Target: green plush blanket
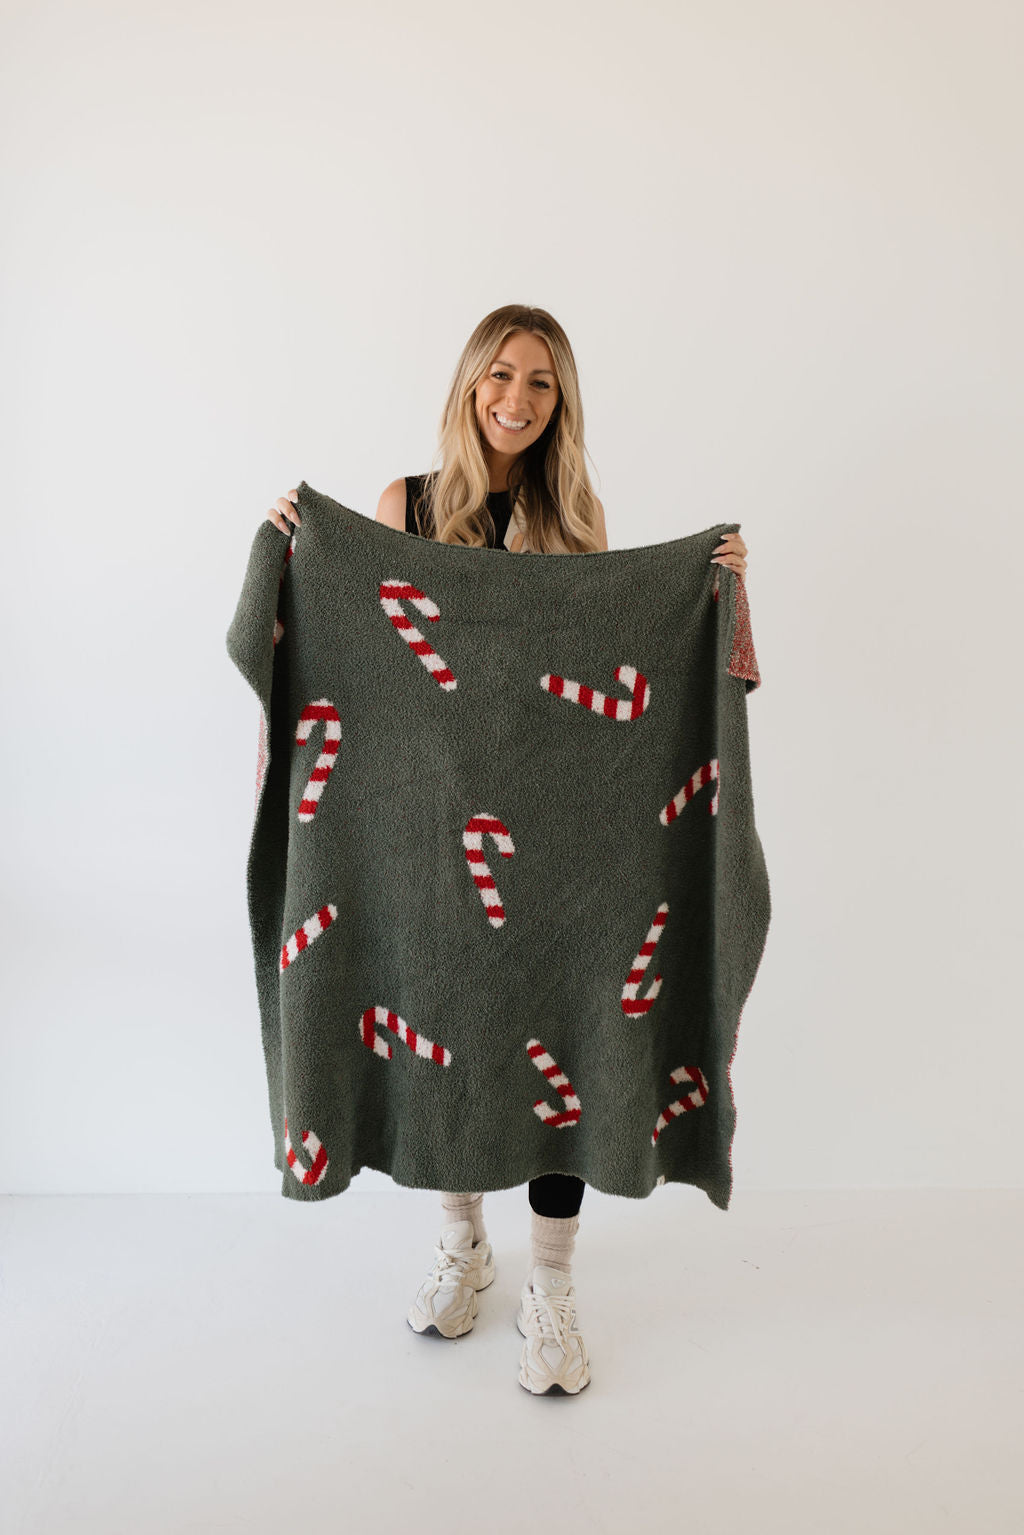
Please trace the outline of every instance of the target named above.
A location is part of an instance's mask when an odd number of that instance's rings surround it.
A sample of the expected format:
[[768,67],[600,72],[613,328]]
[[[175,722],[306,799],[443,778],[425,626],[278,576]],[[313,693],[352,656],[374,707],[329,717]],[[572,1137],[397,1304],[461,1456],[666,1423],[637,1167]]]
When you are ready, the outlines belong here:
[[301,525],[290,538],[265,520],[257,529],[226,648],[261,703],[255,815],[247,871],[249,912],[276,1159],[286,1197],[317,1200],[341,1193],[364,1165],[411,1187],[473,1191],[513,1187],[547,1172],[572,1173],[605,1193],[641,1199],[666,1180],[697,1185],[723,1210],[731,1199],[735,1108],[730,1077],[741,1012],[760,964],[770,918],[769,884],[753,811],[745,698],[759,682],[743,581],[709,558],[731,522],[658,545],[561,556],[443,545],[389,528],[302,484],[297,497]]

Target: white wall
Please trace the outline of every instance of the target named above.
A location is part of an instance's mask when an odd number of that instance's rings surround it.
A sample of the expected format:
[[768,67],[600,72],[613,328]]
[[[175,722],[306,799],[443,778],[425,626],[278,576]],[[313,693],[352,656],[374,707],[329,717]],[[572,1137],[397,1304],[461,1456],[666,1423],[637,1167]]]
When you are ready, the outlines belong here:
[[748,590],[763,687],[749,699],[755,798],[775,906],[767,951],[743,1019],[736,1062],[736,1186],[1019,1185],[1024,1164],[1017,1095],[1024,1065],[1015,961],[1021,930],[1019,602],[1022,420],[1021,7],[995,0],[784,0],[780,3],[377,4],[52,4],[5,8],[1,40],[4,475],[8,660],[4,667],[1,1182],[10,1192],[276,1189],[243,884],[255,775],[257,710],[224,645],[255,528],[273,499],[303,479],[370,516],[388,480],[427,468],[447,384],[464,339],[486,311],[512,300],[548,307],[570,332],[581,374],[588,439],[614,548],[655,541],[738,519],[749,548]]

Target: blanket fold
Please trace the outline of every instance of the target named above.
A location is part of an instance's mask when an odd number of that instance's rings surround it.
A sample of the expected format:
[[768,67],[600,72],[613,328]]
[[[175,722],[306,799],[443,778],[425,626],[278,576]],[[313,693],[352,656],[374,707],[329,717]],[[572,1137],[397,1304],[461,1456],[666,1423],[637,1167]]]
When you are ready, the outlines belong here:
[[722,1210],[730,1206],[735,1107],[730,1076],[741,1012],[761,961],[770,919],[769,884],[752,801],[745,699],[760,684],[744,582],[709,558],[732,522],[661,544],[573,556],[445,546],[384,526],[300,482],[298,527],[290,537],[265,520],[256,531],[226,650],[260,701],[255,804],[246,885],[276,1165],[285,1197],[316,1200],[342,1193],[364,1165],[411,1187],[473,1191],[513,1187],[546,1172],[572,1173],[606,1193],[642,1199],[664,1181],[695,1184]]

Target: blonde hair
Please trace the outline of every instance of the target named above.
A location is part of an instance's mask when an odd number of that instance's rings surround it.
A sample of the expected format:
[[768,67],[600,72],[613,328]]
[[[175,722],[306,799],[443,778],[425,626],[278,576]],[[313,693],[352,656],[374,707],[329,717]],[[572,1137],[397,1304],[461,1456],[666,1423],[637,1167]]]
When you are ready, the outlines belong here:
[[526,448],[508,473],[513,516],[524,528],[523,550],[560,553],[595,552],[600,548],[597,503],[584,461],[583,414],[575,362],[567,334],[545,309],[509,304],[489,313],[472,332],[457,362],[441,417],[437,450],[414,509],[419,532],[442,543],[478,546],[487,543],[488,524],[494,526],[486,503],[489,475],[475,412],[474,391],[508,336],[528,331],[542,337],[551,351],[560,396],[541,438]]

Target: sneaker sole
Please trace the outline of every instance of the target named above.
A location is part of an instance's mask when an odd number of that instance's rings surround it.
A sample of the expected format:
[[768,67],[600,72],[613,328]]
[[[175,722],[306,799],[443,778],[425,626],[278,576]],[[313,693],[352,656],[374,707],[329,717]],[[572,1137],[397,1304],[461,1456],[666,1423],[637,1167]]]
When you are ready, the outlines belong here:
[[587,1379],[575,1392],[570,1392],[556,1382],[543,1391],[535,1391],[520,1379],[519,1384],[530,1394],[534,1396],[543,1395],[577,1395],[587,1388],[591,1382],[589,1375]]

